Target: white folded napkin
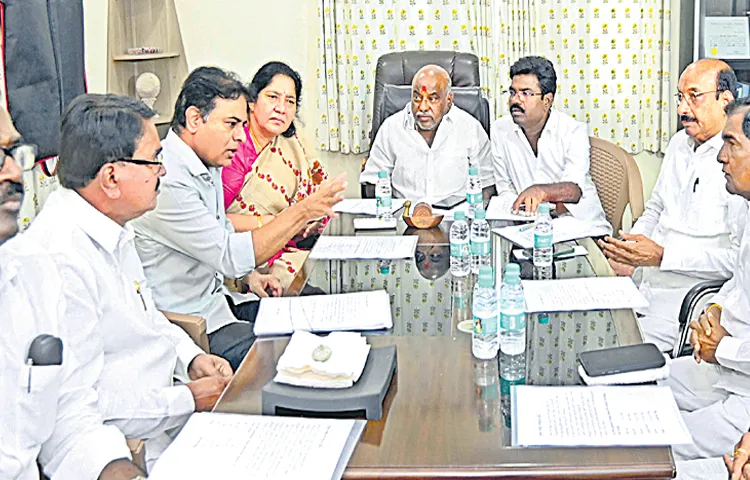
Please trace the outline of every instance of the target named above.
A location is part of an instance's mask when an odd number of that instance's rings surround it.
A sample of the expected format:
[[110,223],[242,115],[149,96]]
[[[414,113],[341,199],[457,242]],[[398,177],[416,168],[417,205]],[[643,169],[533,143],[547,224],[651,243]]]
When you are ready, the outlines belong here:
[[587,375],[582,365],[578,365],[578,372],[582,379],[586,384],[591,386],[612,385],[622,385],[637,384],[663,380],[669,377],[671,359],[665,354],[666,363],[662,367],[644,370],[592,377]]
[[[360,377],[365,366],[370,347],[366,342],[366,338],[359,333],[353,332],[334,332],[325,337],[318,336],[304,331],[294,331],[290,341],[278,362],[276,375],[274,381],[291,385],[318,388],[347,388],[352,386]],[[329,348],[331,353],[327,361],[316,361],[313,357],[313,353],[320,345]]]

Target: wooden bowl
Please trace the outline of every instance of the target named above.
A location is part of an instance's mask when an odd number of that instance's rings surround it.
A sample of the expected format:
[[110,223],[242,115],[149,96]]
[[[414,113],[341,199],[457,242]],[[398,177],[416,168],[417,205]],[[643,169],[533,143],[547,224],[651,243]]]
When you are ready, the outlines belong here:
[[427,229],[435,227],[443,220],[444,215],[433,215],[431,206],[429,204],[422,202],[418,204],[414,207],[414,211],[410,214],[411,201],[406,201],[404,207],[404,211],[402,216],[405,223],[411,227],[422,229]]

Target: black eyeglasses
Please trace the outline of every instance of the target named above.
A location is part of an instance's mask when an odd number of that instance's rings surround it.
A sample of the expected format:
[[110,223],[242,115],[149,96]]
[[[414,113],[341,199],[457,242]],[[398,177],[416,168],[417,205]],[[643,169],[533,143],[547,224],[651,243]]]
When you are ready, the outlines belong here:
[[36,162],[37,146],[32,144],[18,143],[9,147],[0,147],[0,170],[4,167],[7,158],[12,157],[18,166],[24,171],[32,170]]
[[156,156],[155,160],[149,160],[130,158],[123,158],[117,159],[117,161],[129,163],[137,165],[158,166],[160,169],[163,168],[163,155],[160,151]]

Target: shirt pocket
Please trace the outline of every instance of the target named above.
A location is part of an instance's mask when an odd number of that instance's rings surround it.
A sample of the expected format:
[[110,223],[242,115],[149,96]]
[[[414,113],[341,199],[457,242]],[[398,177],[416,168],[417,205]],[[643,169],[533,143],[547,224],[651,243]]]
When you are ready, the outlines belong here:
[[[440,163],[434,170],[439,177],[439,182],[442,188],[440,194],[447,196],[454,194],[460,194],[465,192],[468,186],[469,153],[470,149],[465,145],[458,145],[451,147],[444,147],[445,151],[436,150],[435,154]],[[481,179],[482,171],[480,163],[474,159],[479,170],[480,181]]]
[[705,188],[700,194],[698,202],[694,203],[688,214],[688,220],[687,224],[695,231],[696,236],[711,237],[728,232],[728,207],[726,195],[716,188]]
[[57,407],[60,393],[62,365],[51,365],[49,366],[24,366],[20,375],[18,388],[19,406],[18,418],[24,425],[23,430],[25,434],[19,441],[28,443],[24,446],[31,447],[43,443],[50,437],[55,427],[57,416]]

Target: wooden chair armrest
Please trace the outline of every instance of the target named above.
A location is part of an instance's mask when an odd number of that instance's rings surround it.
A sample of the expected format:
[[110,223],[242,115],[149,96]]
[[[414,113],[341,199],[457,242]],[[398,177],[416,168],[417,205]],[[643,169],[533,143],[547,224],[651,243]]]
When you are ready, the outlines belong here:
[[162,312],[169,321],[183,329],[193,340],[197,345],[207,353],[210,351],[205,318],[165,311]]
[[145,452],[145,442],[140,439],[126,439],[127,445],[131,453],[133,459],[133,463],[141,469],[141,470],[146,471]]

